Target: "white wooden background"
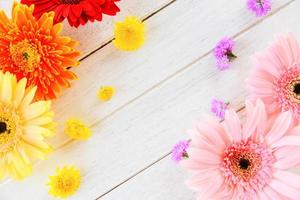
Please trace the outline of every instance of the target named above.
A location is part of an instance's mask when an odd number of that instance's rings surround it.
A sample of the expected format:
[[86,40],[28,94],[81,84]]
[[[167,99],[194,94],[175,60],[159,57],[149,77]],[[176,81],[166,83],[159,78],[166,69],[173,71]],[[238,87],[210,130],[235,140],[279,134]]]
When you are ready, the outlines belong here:
[[[246,0],[122,0],[119,4],[122,11],[115,17],[106,17],[102,23],[90,24],[77,30],[65,25],[64,34],[69,35],[80,41],[83,53],[81,66],[73,70],[79,75],[80,80],[73,82],[73,87],[65,91],[62,97],[55,101],[56,120],[59,124],[57,136],[51,141],[57,150],[46,161],[36,162],[32,176],[21,182],[17,182],[7,179],[0,183],[0,200],[44,200],[53,199],[47,193],[46,183],[49,175],[53,174],[55,167],[70,164],[81,167],[83,180],[80,190],[69,199],[76,200],[190,200],[194,199],[193,194],[183,183],[189,175],[170,160],[170,150],[177,141],[186,137],[185,130],[190,127],[194,120],[204,113],[209,113],[210,100],[215,97],[227,100],[235,110],[240,110],[243,106],[243,101],[246,95],[243,82],[251,68],[250,57],[255,51],[263,50],[276,34],[291,31],[300,39],[299,13],[300,1],[292,0],[273,0],[272,12],[264,18],[256,18],[246,8]],[[145,20],[147,28],[147,42],[139,51],[130,53],[117,50],[111,43],[113,36],[113,22],[124,19],[126,15],[135,15]],[[236,41],[236,53],[238,57],[228,71],[220,72],[215,68],[215,62],[211,52],[214,45],[222,36],[232,36]],[[88,142],[78,142],[68,139],[62,132],[65,119],[76,116],[91,124],[94,134]],[[100,85],[114,85],[117,89],[117,94],[110,102],[102,103],[97,100],[96,93]],[[0,0],[0,7],[10,12],[11,0]]]

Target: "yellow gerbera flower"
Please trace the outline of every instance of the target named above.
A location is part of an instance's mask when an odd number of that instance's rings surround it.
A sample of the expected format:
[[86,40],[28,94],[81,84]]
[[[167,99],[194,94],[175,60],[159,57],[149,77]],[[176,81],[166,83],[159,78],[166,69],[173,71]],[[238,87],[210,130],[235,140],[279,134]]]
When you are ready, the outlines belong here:
[[112,100],[110,99],[114,96],[115,92],[115,88],[111,86],[104,86],[100,88],[97,94],[98,98],[103,101],[107,101]]
[[0,180],[7,174],[16,179],[21,179],[31,174],[32,166],[31,159],[34,158],[44,159],[46,154],[52,150],[51,148],[44,140],[48,137],[54,134],[54,128],[53,117],[54,113],[50,111],[51,103],[50,101],[41,101],[33,102],[37,87],[26,88],[27,81],[25,77],[18,82],[15,75],[13,75],[8,72],[4,74],[0,70]]
[[50,179],[49,183],[46,184],[50,187],[49,194],[53,195],[54,197],[65,198],[66,198],[72,195],[79,189],[81,181],[81,178],[80,171],[73,166],[68,167],[64,166],[62,169],[58,168],[56,170],[56,175],[54,176],[50,176],[49,179]]
[[90,137],[92,133],[89,127],[83,123],[83,122],[78,119],[74,118],[70,118],[72,119],[67,120],[66,125],[65,132],[70,138],[80,140],[86,140]]
[[140,21],[137,17],[131,16],[127,17],[126,17],[125,21],[115,23],[115,29],[114,31],[115,39],[113,42],[115,46],[119,49],[127,51],[130,51],[135,50],[139,48],[144,44],[145,38],[145,27],[141,20]]

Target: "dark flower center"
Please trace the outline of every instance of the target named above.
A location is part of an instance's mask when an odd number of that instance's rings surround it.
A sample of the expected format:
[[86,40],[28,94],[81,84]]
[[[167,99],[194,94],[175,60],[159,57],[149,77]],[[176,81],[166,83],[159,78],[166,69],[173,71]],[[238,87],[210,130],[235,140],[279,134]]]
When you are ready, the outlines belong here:
[[294,85],[293,92],[297,95],[299,95],[300,93],[300,83],[298,83]]
[[27,60],[30,58],[30,55],[26,52],[23,53],[23,58]]
[[241,158],[239,161],[239,165],[240,169],[247,170],[250,165],[250,161],[247,159]]
[[5,133],[7,130],[7,124],[4,122],[0,122],[0,134]]
[[79,4],[81,0],[61,0],[61,3],[64,4]]

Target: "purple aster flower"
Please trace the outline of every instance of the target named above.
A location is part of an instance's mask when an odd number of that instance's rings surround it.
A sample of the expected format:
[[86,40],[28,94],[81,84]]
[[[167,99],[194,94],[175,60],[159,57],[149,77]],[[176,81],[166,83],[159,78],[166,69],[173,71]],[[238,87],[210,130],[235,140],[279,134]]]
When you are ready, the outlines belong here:
[[215,57],[217,61],[217,65],[219,70],[229,69],[229,62],[236,58],[237,57],[233,54],[234,42],[231,38],[225,37],[217,43],[217,44],[213,51]]
[[224,120],[225,116],[225,113],[228,108],[228,106],[223,100],[213,99],[211,102],[211,112],[215,114],[215,116],[221,119],[222,120]]
[[270,0],[248,0],[247,3],[247,5],[248,9],[252,11],[257,17],[261,17],[266,15],[271,9],[271,4]]
[[185,140],[181,140],[183,141],[179,141],[178,143],[174,145],[172,152],[172,160],[177,163],[179,162],[184,158],[188,158],[188,155],[186,151],[188,149],[189,145],[189,141]]
[[230,65],[229,62],[231,61],[225,56],[219,59],[217,59],[217,63],[218,69],[222,71],[228,69]]

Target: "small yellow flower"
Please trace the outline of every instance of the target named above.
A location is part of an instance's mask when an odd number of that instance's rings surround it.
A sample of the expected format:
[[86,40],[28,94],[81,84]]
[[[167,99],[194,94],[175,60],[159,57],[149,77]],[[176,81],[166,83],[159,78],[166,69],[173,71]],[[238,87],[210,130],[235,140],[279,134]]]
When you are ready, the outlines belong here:
[[64,166],[62,169],[58,168],[56,170],[56,175],[54,176],[49,176],[50,181],[47,184],[50,188],[49,192],[52,196],[62,198],[66,198],[72,195],[79,189],[81,181],[81,178],[80,171],[73,166],[68,167]]
[[114,31],[115,39],[113,42],[116,47],[121,50],[129,51],[136,50],[141,47],[144,43],[145,39],[145,27],[141,20],[140,21],[137,17],[131,16],[127,16],[124,22],[119,22],[115,23],[115,29]]
[[114,96],[115,92],[115,88],[111,86],[103,86],[105,87],[101,87],[98,92],[97,95],[100,100],[104,101],[108,101]]
[[74,118],[69,118],[66,123],[65,134],[67,134],[70,138],[80,140],[86,140],[90,137],[92,133],[89,127],[83,123],[83,122],[78,119]]

